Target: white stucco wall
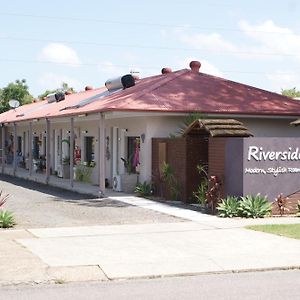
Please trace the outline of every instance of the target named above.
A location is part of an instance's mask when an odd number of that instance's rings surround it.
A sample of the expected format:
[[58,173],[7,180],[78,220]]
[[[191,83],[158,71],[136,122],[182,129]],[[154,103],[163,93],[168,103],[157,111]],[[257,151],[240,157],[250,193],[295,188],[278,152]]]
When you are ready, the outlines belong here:
[[300,137],[300,127],[291,126],[290,123],[298,118],[297,117],[289,119],[257,119],[251,118],[245,119],[239,119],[256,137]]
[[[127,156],[127,137],[133,137],[145,134],[145,139],[140,146],[140,181],[151,181],[152,167],[152,138],[157,137],[168,137],[177,131],[184,117],[171,115],[166,116],[153,114],[151,115],[144,113],[143,116],[134,117],[134,114],[129,115],[119,113],[119,115],[107,115],[105,119],[105,146],[108,137],[109,144],[107,149],[110,154],[109,159],[105,158],[105,176],[111,182],[112,177],[116,172],[120,174],[125,172],[124,165],[120,158]],[[290,122],[297,118],[283,119],[271,119],[237,117],[256,137],[300,137],[300,128],[290,126]],[[98,139],[99,115],[94,115],[83,118],[74,118],[75,144],[79,146],[82,151],[82,162],[84,158],[84,136],[92,136],[95,138],[95,155],[96,167],[93,171],[93,184],[99,183],[99,143]],[[62,130],[62,139],[68,138],[71,124],[68,118],[51,120],[50,148],[51,150],[51,167],[55,171],[62,160],[58,155],[57,135],[60,135],[60,130]],[[28,144],[28,140],[29,122],[24,123],[17,123],[17,135],[23,137],[25,131],[25,141],[23,141],[25,149],[25,157],[31,148]],[[32,122],[32,126],[33,136],[37,136],[41,137],[45,136],[46,124],[44,120],[37,122]],[[62,157],[67,156],[68,154],[67,144],[64,143]],[[8,128],[9,135],[13,133],[13,127],[11,124]],[[41,152],[44,147],[41,145]]]

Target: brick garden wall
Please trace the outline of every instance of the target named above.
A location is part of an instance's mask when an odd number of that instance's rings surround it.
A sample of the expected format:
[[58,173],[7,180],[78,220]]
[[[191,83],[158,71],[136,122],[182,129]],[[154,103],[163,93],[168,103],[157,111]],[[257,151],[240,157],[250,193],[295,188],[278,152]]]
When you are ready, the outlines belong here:
[[161,175],[159,171],[159,143],[165,143],[166,147],[166,161],[171,167],[177,180],[179,181],[181,188],[181,195],[180,199],[185,202],[192,202],[192,194],[196,189],[200,180],[200,176],[197,171],[196,166],[200,163],[207,162],[207,157],[208,153],[207,148],[207,141],[197,138],[185,137],[187,138],[177,138],[173,139],[167,138],[156,138],[152,139],[152,166],[153,182],[156,188],[156,194],[170,200],[172,196],[161,179]]

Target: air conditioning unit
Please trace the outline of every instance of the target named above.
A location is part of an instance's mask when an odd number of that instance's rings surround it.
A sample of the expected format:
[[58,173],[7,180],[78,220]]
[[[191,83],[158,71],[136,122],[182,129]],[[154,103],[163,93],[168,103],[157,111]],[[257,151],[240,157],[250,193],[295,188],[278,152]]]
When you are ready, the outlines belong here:
[[57,168],[57,176],[61,178],[63,178],[63,169],[62,165],[58,165]]
[[120,192],[122,191],[121,182],[121,177],[118,175],[114,175],[113,178],[113,190],[116,191]]

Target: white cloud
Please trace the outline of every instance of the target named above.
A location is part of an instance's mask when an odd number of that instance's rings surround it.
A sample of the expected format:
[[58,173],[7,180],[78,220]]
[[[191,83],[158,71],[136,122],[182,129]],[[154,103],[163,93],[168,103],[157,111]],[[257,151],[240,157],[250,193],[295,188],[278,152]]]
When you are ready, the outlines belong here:
[[300,85],[300,74],[295,72],[279,71],[279,70],[275,72],[267,75],[267,79],[269,80],[274,90],[275,90],[280,93],[281,89],[289,89],[295,87],[299,87]]
[[219,52],[230,54],[233,56],[248,59],[258,58],[266,60],[277,60],[292,59],[298,63],[300,62],[299,47],[300,49],[300,35],[296,34],[290,29],[285,27],[281,27],[275,24],[271,19],[254,25],[245,20],[241,20],[238,24],[239,29],[241,30],[244,38],[245,38],[243,44],[237,42],[233,43],[216,32],[207,34],[203,33],[191,33],[188,28],[174,30],[173,33],[180,42],[192,48],[206,51]]
[[175,30],[175,33],[177,37],[178,37],[180,41],[196,49],[211,50],[215,51],[217,48],[217,50],[222,49],[222,51],[236,51],[236,46],[234,45],[230,42],[225,40],[220,34],[216,33],[206,34],[200,33],[188,34],[186,30],[184,29],[177,29],[179,30]]
[[300,56],[297,56],[299,52],[300,44],[300,35],[295,34],[293,31],[288,28],[277,26],[272,20],[268,20],[260,24],[256,25],[250,25],[247,21],[243,20],[239,22],[239,26],[245,35],[252,39],[256,44],[252,47],[251,51],[255,53],[266,53],[265,58],[276,58],[277,53],[279,58],[293,58],[300,62]]
[[215,66],[211,64],[207,61],[205,60],[201,60],[201,68],[200,70],[201,72],[216,76],[220,77],[224,77],[223,73]]
[[42,75],[38,80],[38,84],[40,85],[42,91],[43,90],[48,90],[60,88],[63,82],[68,83],[69,87],[73,87],[76,91],[82,90],[84,86],[83,85],[79,80],[70,77],[66,75],[60,74],[55,74],[50,72]]
[[101,75],[104,75],[108,77],[116,77],[121,76],[128,73],[129,71],[127,67],[124,67],[116,65],[111,62],[107,61],[103,61],[99,63],[98,64],[97,68],[100,73],[101,71]]
[[131,71],[140,73],[140,77],[142,74],[142,70],[138,67],[136,67],[133,63],[132,67],[123,66],[119,66],[114,64],[111,62],[107,61],[103,61],[98,64],[97,68],[101,75],[107,77],[107,79],[114,77],[117,77],[122,76],[126,74],[129,74]]
[[50,43],[42,49],[41,53],[39,54],[38,58],[40,61],[44,61],[58,63],[64,64],[77,65],[81,64],[81,62],[75,50],[63,44],[59,43]]

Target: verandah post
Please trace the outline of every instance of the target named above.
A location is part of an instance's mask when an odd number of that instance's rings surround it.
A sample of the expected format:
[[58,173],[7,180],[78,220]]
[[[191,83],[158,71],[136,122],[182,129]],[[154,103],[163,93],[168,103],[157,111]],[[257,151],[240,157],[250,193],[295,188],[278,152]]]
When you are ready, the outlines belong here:
[[100,197],[104,197],[105,191],[105,127],[104,114],[100,112],[99,117],[99,131],[98,138],[99,144],[98,142],[99,147],[98,148],[98,155],[99,167],[98,165],[99,171],[99,193]]

